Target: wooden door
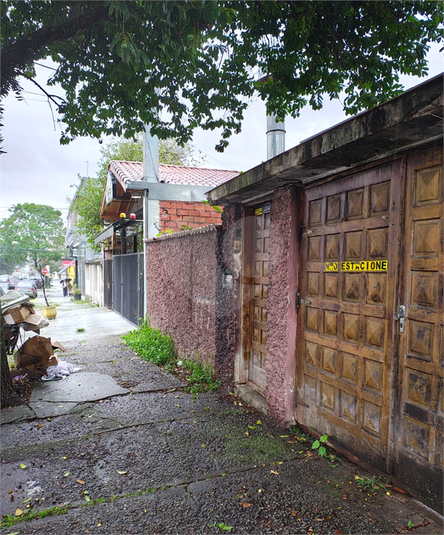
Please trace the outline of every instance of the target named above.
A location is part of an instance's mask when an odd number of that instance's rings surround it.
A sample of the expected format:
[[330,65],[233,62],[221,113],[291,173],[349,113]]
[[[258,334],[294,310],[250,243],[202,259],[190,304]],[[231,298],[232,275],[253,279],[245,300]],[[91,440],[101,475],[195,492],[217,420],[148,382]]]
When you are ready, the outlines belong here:
[[442,148],[415,154],[408,159],[406,189],[405,244],[400,277],[401,286],[396,305],[405,307],[405,323],[403,329],[397,321],[396,345],[399,349],[399,411],[394,436],[397,448],[394,470],[399,479],[406,481],[421,498],[433,506],[437,503],[442,507],[443,455],[443,428],[444,418],[443,395],[443,366],[444,362],[443,321],[443,196]]
[[267,311],[268,289],[269,284],[268,261],[270,202],[253,208],[252,251],[252,264],[251,268],[253,293],[250,308],[249,349],[250,353],[248,363],[248,380],[258,392],[265,395],[266,383],[266,354],[267,332]]
[[298,422],[329,435],[335,442],[375,465],[386,468],[389,428],[390,396],[390,361],[393,324],[393,300],[396,269],[399,222],[401,162],[397,161],[331,183],[310,188],[302,192],[302,234],[300,250],[300,292],[302,300],[298,312],[298,331],[296,369],[297,401],[295,417]]

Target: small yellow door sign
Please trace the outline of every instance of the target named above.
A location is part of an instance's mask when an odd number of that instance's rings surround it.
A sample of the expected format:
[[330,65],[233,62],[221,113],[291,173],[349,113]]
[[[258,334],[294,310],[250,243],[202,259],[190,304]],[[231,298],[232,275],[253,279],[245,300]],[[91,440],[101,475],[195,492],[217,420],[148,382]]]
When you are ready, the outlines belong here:
[[341,271],[348,272],[386,272],[388,269],[388,260],[384,260],[366,261],[362,260],[355,262],[356,261],[333,262],[332,263],[328,262],[325,263],[325,271],[339,271],[339,266]]

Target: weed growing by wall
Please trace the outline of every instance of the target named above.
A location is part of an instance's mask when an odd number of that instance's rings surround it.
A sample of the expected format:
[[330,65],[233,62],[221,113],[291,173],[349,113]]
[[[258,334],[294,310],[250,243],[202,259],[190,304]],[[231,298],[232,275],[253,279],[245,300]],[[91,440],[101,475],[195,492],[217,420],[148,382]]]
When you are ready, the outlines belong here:
[[153,329],[150,325],[149,317],[142,323],[138,329],[131,331],[122,337],[125,342],[129,346],[140,356],[145,360],[149,361],[157,365],[165,366],[169,364],[175,364],[177,355],[175,347],[172,338],[168,335],[163,334],[159,329]]

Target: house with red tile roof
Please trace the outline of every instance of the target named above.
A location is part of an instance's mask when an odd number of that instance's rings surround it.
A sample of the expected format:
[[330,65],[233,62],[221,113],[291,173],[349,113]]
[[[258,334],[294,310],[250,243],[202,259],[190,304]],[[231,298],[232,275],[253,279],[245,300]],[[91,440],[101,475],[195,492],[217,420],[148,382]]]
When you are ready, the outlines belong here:
[[117,311],[134,324],[138,324],[145,314],[144,292],[144,282],[146,275],[143,255],[145,239],[168,233],[184,231],[221,223],[221,210],[208,204],[206,200],[206,192],[219,186],[238,175],[236,171],[161,164],[154,168],[153,175],[147,180],[144,176],[144,166],[142,162],[113,161],[109,162],[106,186],[103,195],[101,207],[101,218],[110,223],[96,238],[96,244],[103,244],[104,256],[104,269],[105,305]]

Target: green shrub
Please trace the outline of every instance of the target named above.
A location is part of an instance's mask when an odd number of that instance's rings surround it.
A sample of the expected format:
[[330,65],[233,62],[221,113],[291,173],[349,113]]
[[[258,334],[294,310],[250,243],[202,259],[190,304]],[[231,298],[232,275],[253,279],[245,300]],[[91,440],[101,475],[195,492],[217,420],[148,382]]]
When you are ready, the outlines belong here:
[[169,364],[173,364],[176,360],[176,350],[172,338],[168,335],[163,334],[159,329],[153,329],[150,325],[149,317],[142,323],[138,329],[131,331],[122,337],[125,342],[129,346],[139,355],[144,359],[158,365],[165,366]]

